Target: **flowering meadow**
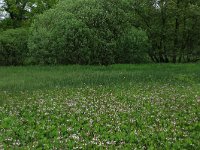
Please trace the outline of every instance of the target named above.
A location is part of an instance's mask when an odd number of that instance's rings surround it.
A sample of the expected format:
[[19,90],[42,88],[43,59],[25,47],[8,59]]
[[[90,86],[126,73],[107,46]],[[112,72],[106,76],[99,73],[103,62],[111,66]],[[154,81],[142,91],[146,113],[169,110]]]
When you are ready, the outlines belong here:
[[163,64],[158,65],[154,64],[147,65],[126,65],[98,66],[46,66],[12,67],[0,67],[0,149],[121,149],[200,149],[200,64],[167,65]]

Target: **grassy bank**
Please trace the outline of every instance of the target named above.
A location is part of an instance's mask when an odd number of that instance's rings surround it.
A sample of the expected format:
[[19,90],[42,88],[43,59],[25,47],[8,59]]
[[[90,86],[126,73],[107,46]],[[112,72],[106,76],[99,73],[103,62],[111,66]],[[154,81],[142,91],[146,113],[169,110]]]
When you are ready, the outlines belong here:
[[131,84],[143,84],[148,83],[153,84],[157,83],[180,84],[196,84],[200,83],[200,69],[199,64],[175,65],[172,64],[168,65],[156,65],[115,65],[106,67],[102,66],[59,66],[29,67],[0,67],[0,91],[11,91],[30,90],[45,89],[49,89],[57,87],[69,87],[69,88],[90,86],[91,87],[102,85],[105,86],[122,86],[120,85],[128,86]]
[[93,149],[107,148],[112,149],[129,149],[133,148],[142,149],[199,149],[200,145],[199,141],[200,137],[200,68],[198,64],[186,64],[182,65],[164,64],[158,65],[151,64],[147,65],[115,65],[106,67],[100,66],[43,66],[21,67],[0,67],[0,100],[1,104],[0,109],[1,113],[0,118],[1,130],[0,147],[7,149],[14,148],[25,149],[29,148],[58,149],[74,148]]

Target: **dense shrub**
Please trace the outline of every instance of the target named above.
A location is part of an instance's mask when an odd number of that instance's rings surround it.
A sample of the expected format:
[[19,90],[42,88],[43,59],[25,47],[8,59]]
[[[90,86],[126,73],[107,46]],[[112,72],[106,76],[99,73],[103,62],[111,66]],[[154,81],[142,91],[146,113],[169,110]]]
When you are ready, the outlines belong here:
[[118,58],[117,62],[120,63],[141,63],[148,62],[148,58],[149,58],[147,53],[148,53],[149,46],[148,42],[148,38],[146,34],[147,33],[143,31],[132,27],[129,31],[128,29],[126,33],[121,36],[118,42],[118,53],[117,58]]
[[[127,43],[121,42],[121,36],[130,36],[126,31],[131,28],[130,18],[129,14],[125,12],[124,7],[125,3],[119,0],[65,0],[60,3],[55,9],[52,9],[39,16],[32,25],[31,30],[29,41],[30,56],[30,60],[35,63],[46,64],[101,64],[105,65],[115,63],[119,63],[118,59],[119,60],[124,58],[123,54],[118,52],[121,48],[121,52],[127,45]],[[142,47],[138,44],[144,44],[146,35],[142,34],[140,35],[145,37],[141,37],[143,42],[140,42],[129,39],[128,48],[131,53],[131,45],[136,45],[140,48]],[[137,61],[123,61],[122,62],[130,63]],[[138,55],[140,55],[141,48],[138,51]],[[134,57],[128,59],[135,59],[136,55]],[[123,43],[119,47],[119,43]],[[136,43],[130,43],[132,42],[138,42]],[[133,57],[133,54],[129,55]],[[133,50],[136,52],[136,49]]]
[[23,28],[19,28],[17,29],[11,29],[4,31],[1,32],[0,37],[0,65],[21,65],[25,63],[25,60],[27,55],[28,49],[27,45],[28,33],[28,29]]
[[128,14],[125,12],[124,7],[125,3],[124,3],[120,0],[75,0],[77,1],[67,0],[69,1],[64,1],[61,5],[60,9],[66,10],[72,13],[80,20],[85,23],[88,27],[89,28],[93,30],[97,39],[95,42],[95,46],[92,51],[90,56],[92,65],[93,64],[102,64],[106,65],[108,64],[117,63],[116,58],[115,60],[116,51],[118,51],[117,42],[117,41],[124,32],[126,29],[131,27]]
[[93,44],[93,35],[91,30],[82,22],[76,19],[73,14],[69,13],[65,13],[60,11],[51,10],[42,15],[39,16],[32,26],[32,30],[29,41],[30,55],[31,61],[37,64],[73,64],[77,63],[82,64],[88,64],[90,59],[88,58],[90,52],[90,48],[89,46]]

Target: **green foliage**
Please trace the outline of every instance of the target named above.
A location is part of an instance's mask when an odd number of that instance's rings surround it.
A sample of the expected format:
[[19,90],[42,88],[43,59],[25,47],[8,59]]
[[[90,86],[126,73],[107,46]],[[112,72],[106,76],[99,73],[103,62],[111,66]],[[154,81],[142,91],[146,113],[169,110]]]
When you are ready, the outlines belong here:
[[9,14],[9,17],[3,20],[8,20],[9,22],[10,23],[6,26],[5,22],[0,22],[0,26],[2,26],[3,25],[5,29],[7,29],[11,26],[13,28],[17,28],[27,26],[29,26],[32,18],[37,14],[41,13],[51,8],[56,4],[57,4],[58,0],[3,0],[3,2],[0,9],[0,14],[5,12]]
[[[100,64],[107,65],[117,63],[143,63],[151,61],[159,63],[167,63],[172,62],[174,63],[197,62],[200,58],[200,0],[111,0],[24,0],[4,0],[5,3],[0,7],[0,15],[4,15],[4,10],[9,14],[8,18],[0,21],[0,31],[21,27],[29,27],[35,18],[35,21],[32,25],[31,33],[29,42],[30,56],[29,62],[35,64]],[[36,16],[44,12],[45,13],[38,17]],[[50,20],[55,20],[55,24]],[[50,11],[45,11],[50,9]]]
[[170,64],[164,65],[143,65],[112,65],[107,67],[101,66],[57,66],[1,67],[0,70],[0,129],[1,131],[0,144],[1,149],[133,149],[171,149],[200,149],[200,144],[199,142],[200,118],[199,114],[200,110],[199,104],[200,100],[200,69],[199,64],[174,65]]
[[[119,46],[118,42],[122,39],[121,36],[125,36],[126,31],[131,28],[131,24],[129,18],[129,14],[125,12],[124,8],[121,1],[116,1],[108,0],[110,1],[100,0],[101,1],[93,0],[75,0],[77,1],[68,0],[60,3],[56,8],[46,12],[38,17],[33,24],[31,29],[31,33],[29,43],[30,53],[32,60],[36,60],[40,57],[39,63],[50,64],[101,64],[106,65],[114,63],[119,63],[117,57],[121,59],[122,55],[119,55]],[[136,36],[140,35],[143,42],[133,41],[129,40],[129,45],[137,45],[141,48],[143,47],[143,53],[146,49],[146,47],[138,44],[147,44],[146,35],[144,34],[139,34]],[[132,53],[129,63],[135,62],[136,56]],[[138,54],[142,59],[145,55],[140,55],[140,49],[138,49]],[[125,49],[127,44],[123,44],[124,48],[120,45],[121,49]]]
[[60,11],[51,10],[47,12],[46,11],[45,15],[41,15],[37,18],[32,26],[31,33],[29,40],[29,44],[31,61],[36,64],[75,64],[73,63],[87,64],[89,63],[90,47],[93,43],[92,39],[95,40],[93,36],[92,31],[88,29],[86,25],[74,17],[73,14],[67,13]]
[[17,29],[11,29],[4,31],[1,32],[0,39],[0,65],[20,65],[24,64],[28,50],[27,44],[28,34],[28,29],[23,28],[19,28]]
[[162,0],[158,1],[152,0],[135,0],[134,3],[130,3],[131,10],[135,15],[135,25],[139,26],[146,31],[151,42],[151,48],[149,52],[149,55],[154,62],[159,62],[164,63],[173,62],[173,63],[180,62],[178,63],[185,62],[194,62],[200,59],[199,49],[200,37],[199,39],[200,33],[200,0],[194,0],[191,1],[187,0]]
[[117,56],[119,60],[117,61],[120,63],[141,63],[148,62],[148,55],[147,55],[149,47],[148,40],[148,38],[146,34],[147,33],[142,30],[139,30],[135,28],[132,28],[126,32],[120,38],[117,44],[118,50],[118,54]]

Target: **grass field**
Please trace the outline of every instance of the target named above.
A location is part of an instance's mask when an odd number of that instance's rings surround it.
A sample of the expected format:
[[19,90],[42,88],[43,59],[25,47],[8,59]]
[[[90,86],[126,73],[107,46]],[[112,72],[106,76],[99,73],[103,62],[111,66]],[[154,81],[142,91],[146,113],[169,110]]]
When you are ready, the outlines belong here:
[[200,149],[200,64],[181,64],[183,65],[164,64],[159,65],[151,64],[147,65],[114,65],[106,67],[100,66],[40,66],[18,67],[0,67],[0,149],[157,149]]

